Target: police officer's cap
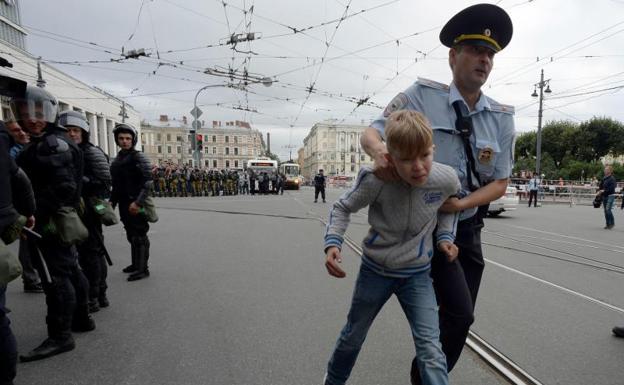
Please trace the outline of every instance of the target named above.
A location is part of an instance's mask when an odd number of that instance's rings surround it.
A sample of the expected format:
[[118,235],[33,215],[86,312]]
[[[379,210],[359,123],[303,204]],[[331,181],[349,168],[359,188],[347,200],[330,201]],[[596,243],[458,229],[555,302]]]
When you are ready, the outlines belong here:
[[461,11],[451,18],[442,29],[440,33],[440,40],[445,46],[450,47],[465,44],[484,46],[491,49],[495,52],[502,50],[510,42],[513,32],[513,27],[512,22],[508,14],[501,8],[492,4],[478,4],[469,7]]

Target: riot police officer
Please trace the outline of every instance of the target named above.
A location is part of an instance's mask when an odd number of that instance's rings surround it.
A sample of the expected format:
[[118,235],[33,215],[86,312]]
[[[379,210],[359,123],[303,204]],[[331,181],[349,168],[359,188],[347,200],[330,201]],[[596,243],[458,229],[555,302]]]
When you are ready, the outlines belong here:
[[315,195],[314,202],[316,203],[318,199],[319,191],[321,194],[321,196],[324,204],[326,201],[325,189],[326,185],[326,177],[324,176],[323,169],[320,169],[318,174],[314,177]]
[[[2,122],[0,120],[0,233],[2,237],[1,242],[12,242],[4,234],[18,223],[18,213],[29,218],[27,226],[31,228],[34,223],[35,202],[31,184],[25,173],[17,167],[13,159],[9,156],[10,138]],[[16,340],[11,330],[9,320],[6,316],[7,311],[5,307],[6,295],[6,282],[0,282],[0,384],[11,384],[16,375],[17,349]]]
[[90,143],[90,128],[85,116],[81,113],[76,111],[65,111],[59,114],[59,125],[67,128],[69,136],[82,151],[84,158],[84,166],[82,192],[83,201],[85,205],[84,212],[81,219],[89,231],[89,238],[77,246],[80,264],[89,282],[89,312],[96,312],[102,307],[108,307],[109,303],[106,293],[107,286],[106,282],[107,268],[103,239],[102,224],[95,210],[98,200],[108,200],[110,196],[111,179],[108,158],[100,148]]
[[128,240],[131,246],[131,253],[132,263],[122,270],[126,273],[131,273],[127,281],[143,279],[150,275],[148,265],[150,243],[147,234],[149,227],[146,217],[140,213],[148,196],[152,184],[150,163],[146,156],[134,148],[137,142],[137,132],[134,127],[125,123],[115,125],[113,132],[115,141],[121,149],[112,163],[111,168],[112,183],[113,187],[111,197],[113,205],[119,205],[120,216],[125,228]]
[[[87,297],[88,283],[78,264],[77,254],[74,247],[61,239],[58,225],[62,213],[70,213],[79,207],[83,165],[82,154],[78,147],[68,139],[66,130],[56,124],[57,114],[57,100],[42,88],[28,86],[24,97],[13,98],[10,103],[13,114],[20,125],[30,136],[31,141],[17,157],[17,163],[26,173],[32,182],[37,206],[35,215],[36,221],[35,231],[42,235],[42,239],[32,244],[31,253],[35,267],[40,273],[45,271],[44,260],[52,280],[43,280],[43,287],[46,297],[48,338],[39,346],[20,358],[23,362],[41,359],[74,349],[75,345],[71,331],[89,331],[96,327],[88,312]],[[35,257],[40,253],[43,259]]]

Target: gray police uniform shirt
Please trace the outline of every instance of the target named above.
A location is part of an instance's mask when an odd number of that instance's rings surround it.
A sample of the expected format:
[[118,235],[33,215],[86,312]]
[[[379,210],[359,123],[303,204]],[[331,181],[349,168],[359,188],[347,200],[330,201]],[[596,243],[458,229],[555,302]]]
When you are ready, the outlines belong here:
[[[418,111],[426,116],[432,127],[435,146],[434,160],[450,166],[457,171],[461,184],[463,196],[470,194],[467,178],[467,160],[463,142],[455,127],[456,115],[452,105],[457,100],[462,101],[463,116],[470,116],[473,123],[473,133],[470,138],[475,159],[475,167],[482,184],[495,180],[509,178],[513,167],[513,157],[515,133],[513,118],[514,108],[497,102],[482,93],[473,111],[468,112],[468,107],[454,83],[449,86],[429,80],[419,78],[417,82],[395,97],[385,109],[382,115],[371,124],[385,141],[384,129],[387,117],[394,111],[406,109]],[[477,207],[463,211],[460,215],[460,221],[471,217],[476,213]],[[473,184],[477,184],[477,179],[473,177]]]

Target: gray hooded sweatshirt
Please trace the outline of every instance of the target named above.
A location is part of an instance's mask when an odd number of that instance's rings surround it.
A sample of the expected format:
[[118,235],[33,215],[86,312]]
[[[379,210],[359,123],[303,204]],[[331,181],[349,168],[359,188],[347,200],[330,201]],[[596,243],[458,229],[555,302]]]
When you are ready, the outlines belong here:
[[433,245],[433,232],[437,225],[436,238],[438,243],[442,241],[454,242],[458,215],[437,212],[446,199],[458,193],[461,187],[456,173],[453,168],[434,162],[427,181],[423,186],[413,187],[405,182],[385,182],[377,178],[370,168],[363,168],[360,172],[353,188],[344,194],[334,203],[330,213],[325,235],[325,251],[330,246],[342,247],[345,232],[349,224],[350,214],[368,206],[368,221],[370,228],[367,235],[362,242],[362,262],[381,275],[403,278],[428,269],[434,252]]

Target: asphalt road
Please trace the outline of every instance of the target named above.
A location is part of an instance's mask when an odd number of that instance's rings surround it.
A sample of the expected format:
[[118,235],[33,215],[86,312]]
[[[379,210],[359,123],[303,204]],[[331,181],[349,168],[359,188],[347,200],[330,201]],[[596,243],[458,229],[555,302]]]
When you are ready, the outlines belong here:
[[[346,248],[343,264],[348,276],[342,280],[329,277],[323,267],[322,241],[323,227],[318,218],[326,218],[331,202],[345,190],[328,190],[328,204],[312,203],[313,190],[287,191],[283,196],[250,196],[156,199],[161,220],[150,231],[152,247],[149,279],[127,283],[121,269],[129,262],[129,248],[121,226],[106,229],[106,243],[115,263],[109,273],[111,307],[94,314],[97,330],[76,336],[77,349],[40,362],[19,364],[16,385],[69,384],[320,384],[332,348],[345,319],[359,262],[357,254]],[[546,206],[535,209],[520,208],[515,212],[487,220],[483,241],[488,262],[477,306],[477,321],[472,329],[545,384],[624,384],[624,341],[610,336],[612,325],[624,323],[624,299],[624,248],[621,242],[624,223],[618,209],[615,230],[603,230],[602,212],[589,207]],[[375,321],[351,377],[350,384],[405,384],[413,350],[408,325],[396,300],[392,298]],[[44,295],[22,293],[18,280],[9,286],[8,299],[13,327],[22,352],[37,346],[46,336]],[[504,383],[467,348],[451,377],[452,384],[500,384]],[[367,228],[366,212],[354,214],[348,236],[358,245]]]

